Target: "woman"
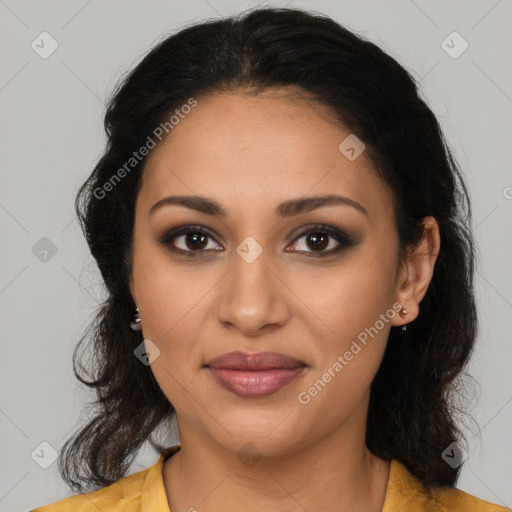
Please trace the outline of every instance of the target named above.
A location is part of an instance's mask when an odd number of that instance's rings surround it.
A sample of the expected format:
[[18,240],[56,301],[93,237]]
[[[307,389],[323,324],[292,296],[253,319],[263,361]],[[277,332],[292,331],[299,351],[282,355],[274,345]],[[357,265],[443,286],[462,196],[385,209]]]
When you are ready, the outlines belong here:
[[[111,101],[104,121],[109,141],[106,152],[77,196],[77,211],[87,240],[105,281],[108,297],[91,326],[96,358],[92,380],[76,376],[98,392],[98,415],[63,447],[59,460],[62,477],[79,494],[35,511],[210,511],[251,510],[422,511],[506,511],[455,488],[462,464],[459,432],[454,419],[453,389],[473,350],[477,323],[473,290],[474,248],[469,229],[471,214],[465,185],[434,116],[421,99],[412,77],[388,54],[326,17],[295,9],[257,9],[238,17],[211,21],[186,28],[158,44],[126,78]],[[161,456],[154,466],[126,478],[125,474],[139,449],[148,439]],[[157,427],[167,428],[175,414],[181,443],[165,448],[150,437]]]

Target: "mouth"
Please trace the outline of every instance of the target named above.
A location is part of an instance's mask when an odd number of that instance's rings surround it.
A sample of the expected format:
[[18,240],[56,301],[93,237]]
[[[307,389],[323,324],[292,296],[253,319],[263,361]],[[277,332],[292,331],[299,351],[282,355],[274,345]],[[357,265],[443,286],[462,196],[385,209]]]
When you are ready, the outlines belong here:
[[205,365],[218,384],[229,391],[241,397],[248,398],[254,398],[266,396],[274,393],[286,386],[296,379],[307,367],[306,363],[287,355],[274,352],[262,352],[251,354],[240,352],[231,352],[214,358]]

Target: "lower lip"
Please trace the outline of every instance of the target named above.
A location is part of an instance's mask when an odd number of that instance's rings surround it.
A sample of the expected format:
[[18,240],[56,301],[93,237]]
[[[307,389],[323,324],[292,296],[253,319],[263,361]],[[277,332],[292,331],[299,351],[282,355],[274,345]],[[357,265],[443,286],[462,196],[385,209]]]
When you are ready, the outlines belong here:
[[208,369],[220,385],[226,389],[239,396],[248,398],[253,397],[260,397],[269,395],[279,390],[290,383],[301,374],[306,367],[302,366],[296,368],[290,369],[244,370],[223,369],[208,367]]

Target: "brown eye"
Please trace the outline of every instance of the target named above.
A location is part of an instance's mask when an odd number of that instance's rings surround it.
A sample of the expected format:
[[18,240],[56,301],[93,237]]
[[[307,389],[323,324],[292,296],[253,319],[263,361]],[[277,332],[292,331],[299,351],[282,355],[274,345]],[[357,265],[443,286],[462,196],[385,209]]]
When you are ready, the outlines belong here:
[[[345,248],[354,245],[355,241],[349,235],[331,227],[321,225],[308,228],[304,231],[296,238],[292,248],[301,252],[311,253],[315,256],[321,256],[336,253]],[[297,241],[303,239],[306,241],[300,245]]]
[[307,246],[311,247],[313,251],[321,251],[325,249],[329,244],[330,235],[324,234],[320,232],[315,233],[311,232],[310,234],[306,235],[306,243],[312,242],[310,243],[312,244]]
[[[189,233],[182,235],[184,238],[184,243],[187,248],[193,250],[198,249],[202,249],[206,248],[208,235],[205,235],[201,233]],[[177,237],[180,238],[182,237]]]
[[163,234],[158,240],[161,243],[167,247],[172,251],[193,256],[193,253],[208,252],[211,250],[220,250],[215,248],[215,246],[220,247],[218,244],[214,243],[208,248],[209,239],[213,239],[213,238],[206,229],[201,226],[182,226]]

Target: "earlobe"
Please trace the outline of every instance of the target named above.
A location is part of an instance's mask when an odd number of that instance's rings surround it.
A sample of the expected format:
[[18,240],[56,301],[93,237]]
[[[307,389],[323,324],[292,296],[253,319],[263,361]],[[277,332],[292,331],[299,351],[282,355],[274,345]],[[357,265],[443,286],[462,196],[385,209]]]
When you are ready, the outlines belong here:
[[[408,251],[404,265],[401,270],[397,293],[397,300],[408,312],[408,322],[413,320],[419,315],[419,306],[427,291],[433,276],[435,264],[440,250],[440,235],[438,223],[433,216],[423,218],[424,234],[422,239],[418,246]],[[396,326],[403,323],[398,317]]]

